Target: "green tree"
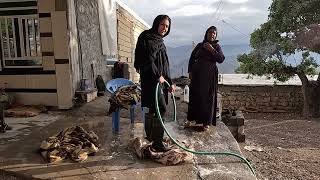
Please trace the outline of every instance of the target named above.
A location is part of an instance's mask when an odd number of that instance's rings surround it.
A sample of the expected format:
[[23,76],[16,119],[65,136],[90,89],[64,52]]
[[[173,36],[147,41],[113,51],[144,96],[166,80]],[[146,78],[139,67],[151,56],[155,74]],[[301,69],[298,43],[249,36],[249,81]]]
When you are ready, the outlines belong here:
[[[316,81],[308,80],[307,75],[315,75],[317,70],[318,65],[314,58],[310,56],[310,52],[320,53],[320,24],[319,26],[320,18],[320,0],[274,0],[269,8],[269,14],[267,22],[263,24],[251,34],[250,44],[253,49],[249,54],[241,54],[237,59],[241,66],[237,70],[237,72],[248,73],[255,75],[271,75],[279,81],[285,81],[294,76],[294,75],[298,75],[302,83],[302,90],[304,101],[303,115],[307,117],[320,117],[320,73]],[[298,59],[298,63],[293,63],[288,60],[288,56],[299,53],[299,51],[302,57]]]

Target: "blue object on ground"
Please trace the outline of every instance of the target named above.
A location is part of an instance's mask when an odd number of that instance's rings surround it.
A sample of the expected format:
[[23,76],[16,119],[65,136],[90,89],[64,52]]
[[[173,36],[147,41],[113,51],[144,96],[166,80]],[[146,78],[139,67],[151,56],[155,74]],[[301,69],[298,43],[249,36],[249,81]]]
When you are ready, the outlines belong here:
[[[135,83],[130,80],[123,78],[115,78],[117,79],[108,80],[110,81],[106,82],[106,89],[112,94],[114,94],[118,89],[119,88],[126,85],[134,85]],[[112,114],[112,129],[114,133],[115,133],[119,132],[120,126],[120,108],[119,108],[114,112]],[[132,124],[134,123],[135,111],[135,109],[137,105],[131,105],[130,110],[130,119]],[[141,108],[142,120],[144,124],[144,109],[142,106]]]

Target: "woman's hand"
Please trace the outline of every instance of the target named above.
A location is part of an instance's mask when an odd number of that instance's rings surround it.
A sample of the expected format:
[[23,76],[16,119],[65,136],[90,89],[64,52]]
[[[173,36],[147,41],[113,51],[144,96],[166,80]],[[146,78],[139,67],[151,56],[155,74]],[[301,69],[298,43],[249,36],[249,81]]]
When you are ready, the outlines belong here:
[[175,93],[176,89],[176,86],[174,84],[172,85],[171,86],[169,89],[170,94],[171,92]]
[[161,84],[165,82],[165,80],[163,76],[160,76],[159,81]]
[[212,53],[216,51],[215,50],[213,47],[210,43],[206,42],[207,43],[204,43],[203,47]]

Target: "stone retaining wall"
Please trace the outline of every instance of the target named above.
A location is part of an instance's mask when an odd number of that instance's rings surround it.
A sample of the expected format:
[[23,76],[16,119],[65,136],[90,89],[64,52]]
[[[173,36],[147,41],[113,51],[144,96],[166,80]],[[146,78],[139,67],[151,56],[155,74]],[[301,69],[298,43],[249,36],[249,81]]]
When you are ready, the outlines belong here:
[[293,112],[297,111],[301,112],[303,108],[303,98],[301,88],[301,86],[288,86],[284,85],[266,86],[251,86],[229,85],[219,85],[219,92],[222,96],[222,104],[223,108],[232,108],[250,112]]

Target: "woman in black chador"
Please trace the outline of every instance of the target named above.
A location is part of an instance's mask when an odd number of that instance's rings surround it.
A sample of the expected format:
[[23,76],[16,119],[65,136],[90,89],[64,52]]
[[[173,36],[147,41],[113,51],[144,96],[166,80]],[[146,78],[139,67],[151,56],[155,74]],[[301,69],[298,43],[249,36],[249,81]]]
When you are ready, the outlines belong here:
[[188,110],[186,126],[189,126],[191,121],[196,121],[197,124],[203,124],[203,129],[207,130],[211,124],[215,126],[216,124],[216,117],[217,97],[218,75],[218,69],[215,63],[222,63],[225,58],[221,48],[216,39],[217,35],[217,28],[214,26],[210,26],[206,31],[203,42],[199,43],[194,49],[191,55],[189,62],[188,70],[189,76],[191,80],[190,86],[190,90]]
[[174,90],[171,79],[169,69],[169,63],[165,45],[164,46],[163,37],[167,36],[170,32],[171,20],[168,15],[158,15],[155,19],[153,23],[152,28],[141,33],[138,39],[135,51],[135,59],[134,66],[140,74],[142,93],[141,91],[142,106],[149,108],[149,113],[146,114],[145,119],[145,130],[147,138],[152,144],[153,149],[157,151],[164,151],[168,150],[163,144],[162,142],[164,134],[164,131],[156,115],[155,102],[155,91],[157,83],[159,82],[162,84],[166,80],[170,83],[171,87],[167,88],[160,89],[159,96],[159,103],[160,113],[163,117],[166,111],[166,105],[168,102],[168,90]]

